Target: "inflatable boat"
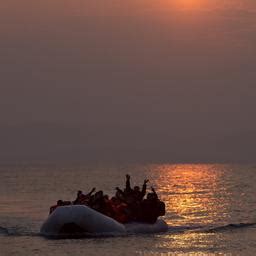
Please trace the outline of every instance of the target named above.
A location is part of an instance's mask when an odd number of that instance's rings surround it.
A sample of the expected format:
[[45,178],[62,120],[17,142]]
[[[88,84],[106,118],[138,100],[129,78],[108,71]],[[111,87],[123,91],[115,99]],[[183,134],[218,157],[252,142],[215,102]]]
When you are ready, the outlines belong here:
[[67,237],[95,236],[104,236],[123,235],[139,233],[155,233],[164,232],[168,230],[168,226],[164,220],[159,219],[153,224],[133,222],[132,223],[122,224],[113,219],[98,212],[86,206],[82,205],[71,205],[69,206],[62,206],[57,208],[47,219],[43,224],[40,230],[41,235],[48,237],[54,237],[58,238]]

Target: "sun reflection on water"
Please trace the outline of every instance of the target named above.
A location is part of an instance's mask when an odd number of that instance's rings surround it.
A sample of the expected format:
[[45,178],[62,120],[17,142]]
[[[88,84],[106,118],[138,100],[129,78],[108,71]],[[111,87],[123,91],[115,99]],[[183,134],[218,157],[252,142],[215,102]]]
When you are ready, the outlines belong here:
[[223,174],[220,170],[216,171],[216,165],[158,165],[153,168],[159,176],[156,179],[156,186],[163,199],[166,203],[167,213],[167,220],[171,225],[175,224],[176,225],[207,224],[216,223],[217,219],[225,217],[225,208],[229,202],[225,202],[225,197],[220,196],[220,193],[225,193],[223,186],[220,186]]
[[162,235],[156,247],[165,250],[179,250],[183,251],[189,248],[190,253],[207,250],[211,248],[222,250],[221,246],[215,242],[222,239],[222,234],[215,234],[211,232],[203,232],[204,228],[206,230],[210,228],[226,221],[230,204],[229,199],[228,190],[225,184],[225,179],[226,173],[224,165],[187,164],[180,165],[155,165],[150,167],[152,178],[154,178],[155,184],[152,184],[156,187],[161,198],[166,204],[166,214],[165,219],[171,227],[172,232]]

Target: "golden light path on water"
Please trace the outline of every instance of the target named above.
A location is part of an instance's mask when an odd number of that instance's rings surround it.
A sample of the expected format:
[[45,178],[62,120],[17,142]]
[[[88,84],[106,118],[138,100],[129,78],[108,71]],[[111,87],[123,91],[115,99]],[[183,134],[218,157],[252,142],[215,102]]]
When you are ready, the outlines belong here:
[[[161,195],[161,199],[165,201],[167,213],[166,220],[170,226],[181,227],[209,227],[213,224],[220,223],[224,223],[228,216],[228,212],[229,204],[227,188],[223,184],[223,170],[224,166],[220,165],[203,165],[205,164],[195,165],[186,164],[182,165],[156,165],[151,167],[155,180],[155,185],[158,191]],[[183,233],[173,234],[173,233],[165,235],[165,239],[161,240],[157,246],[167,249],[174,246],[181,249],[196,246],[203,249],[213,245],[218,234],[197,232],[185,232]]]
[[[196,220],[200,220],[200,223],[208,224],[216,222],[216,216],[221,216],[225,215],[225,207],[228,202],[224,202],[225,198],[222,194],[225,194],[225,188],[222,183],[222,177],[223,173],[219,170],[219,165],[193,165],[186,164],[182,165],[158,165],[154,167],[154,171],[160,175],[156,180],[156,185],[160,194],[162,195],[167,207],[167,212],[174,213],[184,218],[184,223],[197,223]],[[218,172],[216,170],[218,166]]]

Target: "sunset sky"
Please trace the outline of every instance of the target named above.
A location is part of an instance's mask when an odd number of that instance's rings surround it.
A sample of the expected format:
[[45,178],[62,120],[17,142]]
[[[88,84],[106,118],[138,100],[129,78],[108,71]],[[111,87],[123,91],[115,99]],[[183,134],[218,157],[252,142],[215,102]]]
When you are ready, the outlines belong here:
[[48,0],[42,1],[22,0],[9,0],[0,2],[0,132],[0,162],[23,161],[60,161],[64,159],[72,161],[106,160],[117,161],[215,162],[255,162],[256,124],[255,114],[256,103],[256,0],[131,0],[127,1],[115,0]]

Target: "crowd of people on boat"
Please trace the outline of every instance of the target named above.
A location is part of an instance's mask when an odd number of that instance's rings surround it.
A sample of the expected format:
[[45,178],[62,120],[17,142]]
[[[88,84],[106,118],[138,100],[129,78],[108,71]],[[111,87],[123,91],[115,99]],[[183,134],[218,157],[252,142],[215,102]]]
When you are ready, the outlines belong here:
[[79,190],[76,198],[73,202],[67,201],[58,200],[56,205],[52,206],[50,209],[50,215],[58,206],[72,205],[85,205],[99,212],[112,218],[121,223],[125,223],[135,221],[150,223],[155,223],[158,217],[165,215],[165,204],[159,199],[155,189],[151,186],[151,192],[146,195],[147,189],[147,184],[150,180],[145,179],[141,189],[139,186],[131,187],[130,179],[130,175],[126,174],[126,185],[123,190],[116,186],[116,191],[115,195],[111,198],[106,194],[104,194],[101,190],[96,192],[96,189],[94,188],[87,194],[85,194]]

